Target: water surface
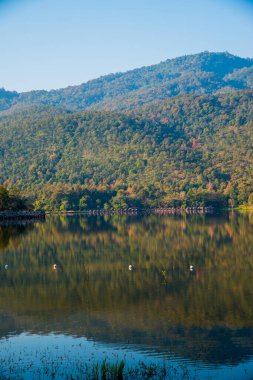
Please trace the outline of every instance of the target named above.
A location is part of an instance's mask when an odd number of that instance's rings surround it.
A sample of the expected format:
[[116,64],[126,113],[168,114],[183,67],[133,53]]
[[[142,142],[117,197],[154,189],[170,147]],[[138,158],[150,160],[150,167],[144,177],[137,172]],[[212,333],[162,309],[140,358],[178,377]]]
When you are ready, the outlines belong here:
[[[67,216],[48,217],[45,223],[24,225],[0,226],[0,375],[4,378],[59,378],[75,375],[85,366],[106,359],[111,362],[124,359],[128,366],[138,366],[140,362],[162,365],[166,362],[175,369],[177,378],[182,378],[185,372],[188,378],[207,379],[253,379],[253,288],[252,284],[253,264],[253,214],[232,214],[218,217],[195,216],[191,217],[141,216],[88,217]],[[191,264],[194,268],[193,273],[189,269]]]

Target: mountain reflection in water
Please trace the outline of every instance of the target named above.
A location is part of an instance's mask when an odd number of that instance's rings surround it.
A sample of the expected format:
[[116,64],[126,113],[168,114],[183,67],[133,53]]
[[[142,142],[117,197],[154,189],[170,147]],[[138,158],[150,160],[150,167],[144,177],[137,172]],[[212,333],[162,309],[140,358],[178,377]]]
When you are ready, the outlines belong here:
[[[105,344],[121,345],[125,347],[139,347],[148,354],[149,351],[158,356],[171,355],[206,365],[236,365],[251,360],[253,352],[253,292],[252,281],[253,259],[253,214],[231,214],[220,217],[160,217],[156,216],[140,217],[130,216],[100,217],[48,217],[46,222],[25,226],[0,226],[0,336],[2,341],[9,337],[25,333],[45,335],[53,333],[87,339]],[[190,265],[194,266],[194,272],[189,271]],[[133,265],[133,270],[129,271],[129,265]]]

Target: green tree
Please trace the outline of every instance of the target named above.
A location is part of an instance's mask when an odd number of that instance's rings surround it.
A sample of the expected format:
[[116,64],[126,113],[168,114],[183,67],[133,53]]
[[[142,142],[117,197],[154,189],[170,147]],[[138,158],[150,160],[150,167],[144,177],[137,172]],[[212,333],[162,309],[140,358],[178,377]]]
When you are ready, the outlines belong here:
[[248,198],[248,201],[249,205],[253,206],[253,192],[251,193],[250,194]]
[[8,209],[10,200],[9,194],[7,190],[8,189],[6,189],[2,186],[0,186],[0,210],[4,210]]

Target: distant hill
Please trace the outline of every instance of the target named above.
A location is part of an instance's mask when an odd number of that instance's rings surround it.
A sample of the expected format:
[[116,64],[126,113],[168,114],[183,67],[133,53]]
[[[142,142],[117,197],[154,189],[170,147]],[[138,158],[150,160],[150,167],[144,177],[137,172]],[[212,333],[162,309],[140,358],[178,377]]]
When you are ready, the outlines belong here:
[[140,68],[123,73],[110,74],[77,86],[71,86],[63,89],[48,91],[34,91],[23,93],[11,92],[0,89],[0,112],[12,108],[21,108],[28,105],[47,105],[61,107],[71,110],[97,109],[118,110],[131,109],[158,100],[162,100],[182,94],[213,94],[221,92],[228,92],[253,88],[253,59],[245,59],[226,53],[214,53],[205,52],[198,54],[185,56],[164,61],[156,65]]
[[[81,186],[98,189],[116,190],[125,201],[117,204],[128,204],[124,197],[137,198],[150,204],[158,203],[166,204],[173,198],[185,200],[193,194],[205,192],[222,194],[240,204],[246,202],[253,189],[252,165],[253,161],[253,90],[249,90],[217,95],[182,95],[155,102],[144,107],[125,112],[97,111],[73,112],[47,106],[28,108],[0,116],[0,175],[1,183],[11,187],[17,186],[26,192],[44,198],[44,203],[51,206],[60,205],[63,200],[74,209],[82,193],[80,189],[76,200],[69,200],[70,191],[75,191]],[[49,187],[51,195],[44,195]],[[97,198],[97,205],[104,206]]]

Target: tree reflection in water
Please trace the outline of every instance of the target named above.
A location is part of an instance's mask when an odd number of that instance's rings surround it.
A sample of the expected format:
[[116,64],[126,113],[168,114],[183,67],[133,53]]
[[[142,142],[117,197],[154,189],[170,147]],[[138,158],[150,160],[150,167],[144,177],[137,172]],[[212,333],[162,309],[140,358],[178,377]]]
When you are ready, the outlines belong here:
[[[26,331],[45,334],[55,331],[76,336],[84,336],[101,342],[139,344],[146,348],[158,347],[160,353],[169,353],[208,363],[238,363],[252,356],[253,320],[253,294],[252,281],[253,259],[253,215],[231,214],[221,217],[134,217],[123,216],[107,217],[48,217],[45,223],[23,226],[0,227],[0,261],[1,269],[8,262],[8,271],[0,270],[0,333],[2,337],[14,331],[18,333]],[[129,270],[130,263],[135,270]],[[195,271],[189,270],[191,264]]]

